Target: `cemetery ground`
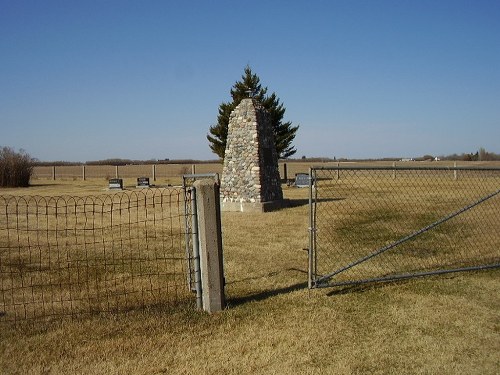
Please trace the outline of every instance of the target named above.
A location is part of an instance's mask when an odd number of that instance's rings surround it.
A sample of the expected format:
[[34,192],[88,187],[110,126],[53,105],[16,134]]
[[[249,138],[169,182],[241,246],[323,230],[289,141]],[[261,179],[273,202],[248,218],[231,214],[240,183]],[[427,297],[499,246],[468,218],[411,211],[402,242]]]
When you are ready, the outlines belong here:
[[[56,319],[49,322],[33,321],[15,325],[3,324],[0,331],[0,374],[41,374],[316,374],[387,373],[494,374],[500,372],[500,269],[459,273],[394,282],[345,288],[307,290],[307,252],[303,250],[308,244],[308,190],[283,186],[284,195],[292,201],[292,207],[265,214],[228,212],[222,214],[226,292],[228,307],[225,311],[211,315],[186,307],[173,307],[167,311],[152,308],[146,311],[99,315],[68,320]],[[30,189],[3,189],[1,194],[78,195],[101,194],[106,186],[105,179],[94,179],[86,181],[36,180]],[[134,185],[131,178],[125,185]]]

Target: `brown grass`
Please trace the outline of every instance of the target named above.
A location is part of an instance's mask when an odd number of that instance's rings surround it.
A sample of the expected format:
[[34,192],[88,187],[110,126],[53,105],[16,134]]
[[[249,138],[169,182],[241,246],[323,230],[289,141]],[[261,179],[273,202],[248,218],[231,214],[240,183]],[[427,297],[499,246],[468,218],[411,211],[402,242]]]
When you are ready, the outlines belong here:
[[[386,373],[495,374],[500,370],[498,350],[500,346],[500,269],[340,289],[306,290],[307,264],[308,224],[307,189],[284,188],[284,193],[295,206],[279,211],[265,214],[223,213],[223,233],[228,302],[228,310],[211,316],[188,308],[180,308],[170,311],[155,310],[42,323],[30,322],[16,326],[4,325],[0,333],[0,366],[2,374],[237,374],[337,374]],[[68,182],[57,181],[51,182],[43,181],[32,188],[6,191],[16,194],[77,194],[102,193],[103,185],[100,181]]]

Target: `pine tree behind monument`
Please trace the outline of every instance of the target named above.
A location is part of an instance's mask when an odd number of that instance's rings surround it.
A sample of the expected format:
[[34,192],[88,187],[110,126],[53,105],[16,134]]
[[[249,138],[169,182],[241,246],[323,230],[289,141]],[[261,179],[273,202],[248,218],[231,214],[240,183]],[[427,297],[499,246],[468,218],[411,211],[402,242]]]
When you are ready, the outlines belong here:
[[229,119],[231,112],[240,104],[241,100],[250,96],[267,110],[273,129],[276,151],[279,158],[288,158],[296,153],[296,149],[292,144],[299,126],[293,126],[291,122],[283,122],[283,118],[286,110],[275,93],[266,96],[268,89],[260,84],[260,79],[257,75],[253,73],[250,67],[246,65],[241,81],[237,81],[230,91],[232,102],[221,103],[219,107],[219,112],[216,124],[210,127],[207,137],[211,150],[223,160],[226,147]]

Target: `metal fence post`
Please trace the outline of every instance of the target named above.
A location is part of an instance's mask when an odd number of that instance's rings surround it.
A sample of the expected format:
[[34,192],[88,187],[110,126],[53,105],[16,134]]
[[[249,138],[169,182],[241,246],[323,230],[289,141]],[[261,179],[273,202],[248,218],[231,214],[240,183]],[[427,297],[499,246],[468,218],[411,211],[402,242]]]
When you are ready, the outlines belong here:
[[197,207],[196,194],[196,190],[193,186],[191,189],[191,199],[192,221],[192,237],[193,255],[194,277],[194,287],[196,294],[196,304],[198,309],[203,309],[202,296],[202,284],[201,277],[200,256],[199,247],[198,224]]
[[197,232],[193,226],[195,211],[192,209],[196,202],[194,195],[194,189],[188,188],[184,186],[184,210],[185,214],[184,218],[185,222],[185,250],[187,266],[187,286],[190,291],[195,291],[194,280],[193,273],[194,275],[193,256],[193,241],[194,239],[193,232]]
[[314,169],[310,167],[309,174],[309,240],[308,263],[308,287],[311,289],[314,285],[314,278],[316,273],[314,267],[315,269],[315,263],[314,259],[315,255],[315,224],[314,209],[313,192],[315,177],[313,174]]
[[312,250],[313,252],[312,245],[313,241],[312,240],[312,233],[313,223],[312,206],[313,202],[312,197],[312,187],[311,183],[312,179],[312,170],[310,167],[309,174],[309,238],[308,261],[308,287],[310,290],[313,286],[312,273],[312,266],[313,268],[312,259]]

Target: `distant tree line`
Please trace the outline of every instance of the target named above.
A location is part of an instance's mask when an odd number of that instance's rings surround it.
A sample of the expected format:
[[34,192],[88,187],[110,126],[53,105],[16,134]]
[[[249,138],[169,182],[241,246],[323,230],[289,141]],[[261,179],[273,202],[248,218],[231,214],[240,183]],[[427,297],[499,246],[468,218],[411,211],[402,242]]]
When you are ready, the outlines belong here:
[[[488,152],[483,148],[481,148],[474,153],[453,154],[444,156],[435,156],[428,154],[426,154],[420,157],[411,158],[411,160],[418,161],[433,161],[437,160],[456,161],[500,161],[500,155],[493,152]],[[368,158],[348,158],[344,157],[340,158],[332,157],[306,157],[305,155],[300,158],[290,158],[285,161],[290,162],[355,162],[371,162],[380,161],[387,162],[400,161],[401,157]]]
[[115,158],[100,160],[93,161],[79,162],[57,161],[42,161],[34,160],[34,166],[64,166],[87,165],[111,165],[115,166],[134,165],[142,165],[165,164],[196,164],[217,163],[221,161],[217,160],[206,160],[184,159],[180,159],[142,160],[138,160]]
[[474,153],[470,153],[454,154],[440,157],[441,160],[470,161],[500,161],[500,155],[493,152],[489,152],[485,150],[482,146],[479,150]]
[[[12,178],[16,179],[20,178],[21,174],[17,172],[11,172],[14,164],[25,169],[31,173],[33,166],[64,166],[87,165],[111,165],[115,166],[134,165],[173,164],[203,164],[220,163],[221,160],[174,159],[159,159],[141,160],[114,158],[93,161],[79,162],[57,161],[41,161],[31,157],[23,150],[16,152],[11,147],[0,147],[0,171],[4,182]],[[488,151],[481,147],[479,150],[474,153],[453,154],[445,156],[439,156],[436,158],[440,160],[457,161],[500,161],[500,154]],[[285,162],[309,162],[313,163],[330,162],[339,162],[356,161],[360,162],[381,161],[398,161],[402,159],[390,157],[384,158],[347,158],[343,157],[339,158],[335,157],[306,157],[305,155],[299,158],[288,158]],[[416,161],[427,161],[436,160],[435,156],[428,154],[413,159]],[[6,177],[10,174],[16,177]]]
[[[134,165],[173,164],[203,164],[220,163],[222,160],[174,159],[160,159],[140,160],[116,158],[82,162],[52,161],[40,161],[33,159],[33,166],[51,166],[55,165],[60,166],[89,165],[111,165],[115,166]],[[401,157],[368,158],[324,157],[307,157],[304,155],[299,158],[288,158],[282,161],[293,163],[298,162],[323,163],[332,162],[346,162],[350,161],[365,162],[383,161],[386,162],[400,161]],[[486,151],[483,147],[476,152],[472,153],[453,154],[445,156],[438,156],[437,159],[442,160],[455,161],[500,161],[500,154]],[[427,154],[420,157],[416,157],[412,160],[419,161],[430,161],[437,160],[435,156]]]

